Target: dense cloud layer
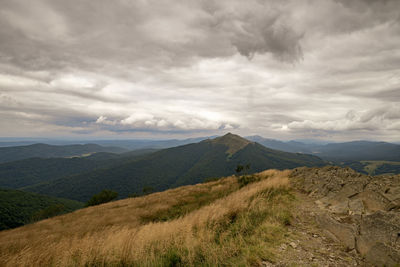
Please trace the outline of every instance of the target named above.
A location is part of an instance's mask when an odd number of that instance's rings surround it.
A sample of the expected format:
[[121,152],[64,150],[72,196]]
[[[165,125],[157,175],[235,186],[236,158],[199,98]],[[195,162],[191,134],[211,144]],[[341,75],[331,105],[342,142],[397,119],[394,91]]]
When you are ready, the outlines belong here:
[[0,120],[1,136],[76,136],[175,137],[220,134],[229,130],[241,134],[258,134],[273,138],[316,138],[342,140],[359,139],[375,139],[399,141],[400,129],[400,2],[396,0],[284,0],[280,1],[196,0],[158,1],[153,0],[77,1],[47,0],[30,1],[14,0],[0,0]]

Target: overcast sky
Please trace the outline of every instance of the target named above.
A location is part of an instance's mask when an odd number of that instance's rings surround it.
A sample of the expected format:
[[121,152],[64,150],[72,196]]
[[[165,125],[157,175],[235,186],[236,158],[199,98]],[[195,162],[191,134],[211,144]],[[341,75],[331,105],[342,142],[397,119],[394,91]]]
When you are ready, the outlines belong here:
[[257,134],[265,137],[281,139],[370,140],[400,141],[400,0],[282,0],[278,1],[246,0],[59,0],[0,0],[0,137],[67,137],[160,138],[205,136],[232,132],[243,135]]

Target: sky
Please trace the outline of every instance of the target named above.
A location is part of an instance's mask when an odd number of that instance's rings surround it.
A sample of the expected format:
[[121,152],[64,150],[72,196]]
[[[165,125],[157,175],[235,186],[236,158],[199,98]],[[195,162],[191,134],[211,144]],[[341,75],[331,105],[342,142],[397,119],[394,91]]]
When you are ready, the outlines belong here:
[[113,138],[180,138],[217,135],[232,132],[242,135],[257,135],[277,139],[317,139],[337,141],[364,140],[400,141],[400,1],[396,0],[173,0],[34,0],[0,0],[0,137]]

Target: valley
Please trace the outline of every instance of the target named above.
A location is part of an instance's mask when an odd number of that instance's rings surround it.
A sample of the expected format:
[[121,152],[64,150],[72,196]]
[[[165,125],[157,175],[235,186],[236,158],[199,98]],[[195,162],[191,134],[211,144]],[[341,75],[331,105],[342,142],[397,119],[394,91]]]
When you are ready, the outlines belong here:
[[[51,151],[44,157],[37,157],[7,162],[0,164],[0,212],[2,230],[0,234],[0,266],[196,266],[200,265],[215,266],[272,266],[313,265],[317,266],[380,265],[395,266],[399,259],[400,248],[394,237],[399,232],[400,180],[396,162],[381,160],[344,161],[333,166],[334,162],[309,154],[286,152],[268,148],[256,142],[229,133],[223,136],[185,145],[163,149],[150,148],[130,151],[119,149],[119,153],[101,151],[77,156],[51,157]],[[91,197],[106,189],[118,196],[117,200],[91,207],[84,207]],[[382,171],[387,171],[385,175],[370,176]]]

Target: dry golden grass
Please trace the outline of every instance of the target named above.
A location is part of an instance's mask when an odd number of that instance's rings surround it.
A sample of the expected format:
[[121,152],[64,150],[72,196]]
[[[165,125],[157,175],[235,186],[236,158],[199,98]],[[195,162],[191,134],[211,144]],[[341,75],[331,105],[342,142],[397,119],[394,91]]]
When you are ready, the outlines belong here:
[[[227,265],[249,265],[258,263],[263,259],[273,259],[273,244],[285,236],[285,224],[290,223],[290,206],[291,196],[287,189],[289,171],[268,170],[258,174],[259,181],[240,188],[236,177],[230,177],[212,182],[179,188],[138,198],[122,200],[84,209],[16,229],[0,232],[0,265],[5,266],[173,266],[202,265],[206,266]],[[176,213],[169,211],[177,209],[182,214]]]

